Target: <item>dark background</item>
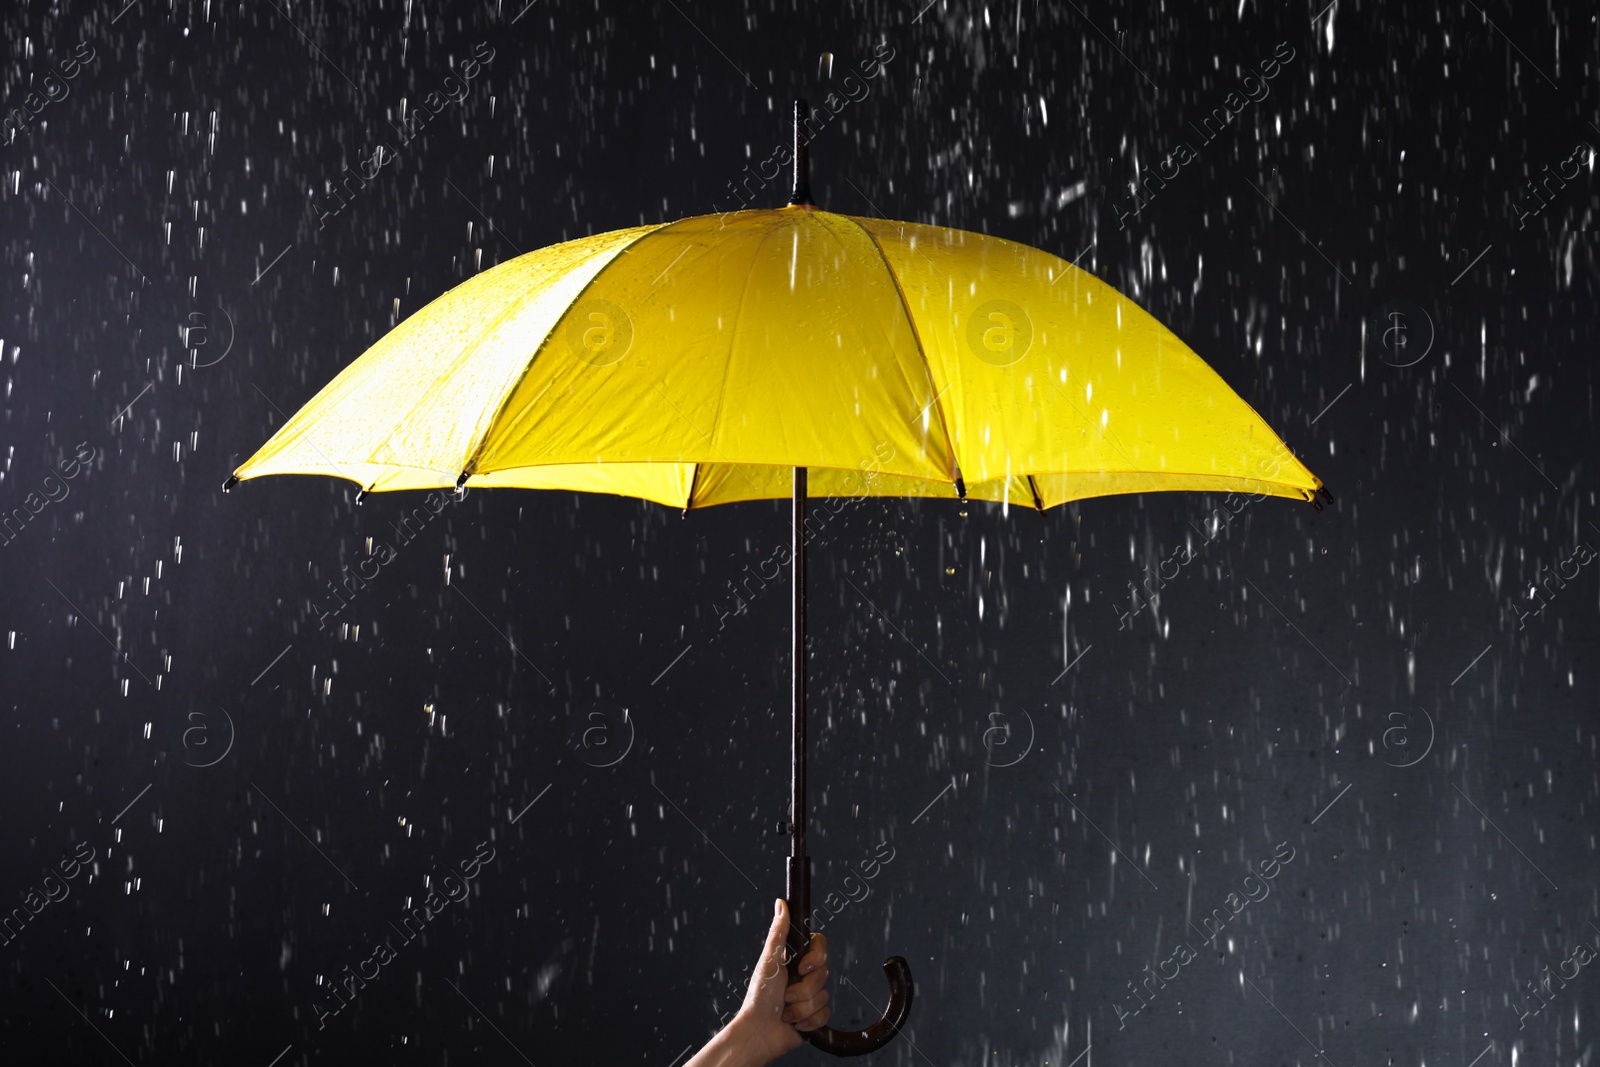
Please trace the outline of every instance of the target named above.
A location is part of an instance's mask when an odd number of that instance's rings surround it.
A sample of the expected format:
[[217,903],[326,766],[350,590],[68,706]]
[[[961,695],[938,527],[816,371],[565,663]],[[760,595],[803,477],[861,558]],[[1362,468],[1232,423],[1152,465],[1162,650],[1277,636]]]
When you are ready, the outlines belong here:
[[[312,3],[69,3],[8,5],[1,107],[11,114],[82,41],[97,54],[0,149],[0,510],[17,508],[82,441],[97,458],[0,551],[3,897],[19,901],[81,844],[97,861],[1,950],[0,1049],[34,1063],[679,1063],[737,1002],[783,882],[788,591],[775,584],[719,628],[725,585],[788,536],[781,507],[754,503],[682,514],[619,498],[480,490],[449,506],[323,631],[312,602],[423,494],[355,496],[343,480],[290,477],[219,487],[289,414],[396,322],[479,269],[563,239],[728,207],[727,184],[785,140],[788,99],[822,100],[883,43],[895,56],[814,146],[814,194],[828,209],[978,229],[1078,259],[1172,327],[1281,433],[1335,495],[1324,511],[1276,498],[1253,504],[1208,545],[1194,530],[1221,501],[1189,493],[1093,500],[1049,511],[873,499],[844,509],[812,554],[813,806],[819,901],[887,841],[894,857],[833,923],[835,1026],[876,1018],[882,956],[904,953],[919,983],[911,1026],[873,1061],[898,1064],[1592,1064],[1600,972],[1582,967],[1519,1029],[1525,985],[1599,939],[1596,564],[1520,620],[1531,580],[1600,541],[1595,522],[1596,187],[1591,163],[1520,229],[1528,178],[1599,140],[1597,25],[1590,4],[1303,4],[868,3]],[[435,880],[490,840],[496,852],[472,887],[321,1030],[319,983],[360,962]],[[466,96],[402,147],[391,124],[484,41],[496,52]],[[1191,129],[1283,41],[1295,52],[1260,101],[1206,146]],[[1193,929],[1284,841],[1295,856],[1213,942]],[[1121,229],[1126,183],[1187,139],[1198,156]],[[397,155],[322,228],[311,202],[382,142]],[[1200,553],[1128,627],[1129,584],[1188,538]],[[1129,984],[1183,941],[1197,956],[1139,1014]]]

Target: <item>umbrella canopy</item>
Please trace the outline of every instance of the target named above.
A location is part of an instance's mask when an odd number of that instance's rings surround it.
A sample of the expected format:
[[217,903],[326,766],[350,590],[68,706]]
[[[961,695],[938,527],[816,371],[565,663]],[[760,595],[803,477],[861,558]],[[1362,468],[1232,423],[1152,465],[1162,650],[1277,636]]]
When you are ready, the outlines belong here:
[[502,263],[440,296],[376,343],[301,409],[234,474],[237,479],[288,473],[339,476],[371,492],[456,486],[561,489],[623,494],[684,508],[791,495],[791,469],[810,468],[810,496],[874,495],[977,498],[1043,508],[1090,496],[1162,490],[1243,491],[1311,500],[1321,484],[1256,413],[1166,327],[1102,281],[1054,255],[1006,240],[953,229],[836,214],[807,204],[696,217],[573,240]]

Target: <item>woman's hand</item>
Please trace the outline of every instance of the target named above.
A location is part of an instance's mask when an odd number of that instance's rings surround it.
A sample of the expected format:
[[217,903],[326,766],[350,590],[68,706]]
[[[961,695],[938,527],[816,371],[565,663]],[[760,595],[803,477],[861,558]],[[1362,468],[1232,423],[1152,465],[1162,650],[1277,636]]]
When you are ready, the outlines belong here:
[[828,991],[824,987],[828,974],[826,937],[820,934],[813,935],[810,947],[800,964],[801,980],[790,986],[784,961],[787,955],[785,945],[790,923],[787,903],[780,899],[777,903],[774,917],[761,958],[752,977],[742,1008],[732,1025],[742,1026],[764,1057],[760,1062],[765,1063],[799,1047],[805,1042],[800,1032],[818,1029],[826,1024],[831,1014]]
[[734,1019],[688,1062],[684,1067],[760,1067],[805,1043],[800,1033],[824,1027],[831,1015],[828,991],[824,988],[828,975],[826,937],[814,934],[809,948],[800,963],[801,980],[788,986],[785,944],[790,923],[787,903],[780,899],[760,958],[749,983],[745,999]]

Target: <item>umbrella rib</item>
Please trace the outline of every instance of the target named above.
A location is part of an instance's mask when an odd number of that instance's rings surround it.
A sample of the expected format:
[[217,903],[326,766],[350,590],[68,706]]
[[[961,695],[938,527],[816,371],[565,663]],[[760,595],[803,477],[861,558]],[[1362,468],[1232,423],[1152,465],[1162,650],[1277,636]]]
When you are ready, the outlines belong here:
[[[305,440],[335,471],[337,476],[345,478],[362,487],[363,491],[371,487],[363,484],[363,480],[346,473],[339,466],[317,443],[312,437],[308,429],[303,431]],[[294,422],[294,417],[288,415],[257,386],[252,382],[252,386],[285,420],[283,424],[275,434],[274,438]]]
[[929,389],[934,395],[929,404],[935,411],[946,441],[951,463],[955,466],[951,476],[953,483],[961,481],[960,466],[954,442],[942,409],[937,402],[944,392],[937,389],[932,368],[899,279],[876,238],[861,222],[852,216],[839,215],[860,230],[871,244],[891,281],[927,375]]
[[[522,300],[531,293],[545,285],[546,279],[528,284],[514,300],[509,301],[503,309],[478,330],[470,342],[464,342],[453,358],[449,374],[454,372],[469,358],[465,354],[475,349],[482,340],[522,307]],[[384,433],[378,446],[370,451],[365,463],[374,464],[379,462],[378,458],[384,450],[390,448],[393,437],[399,432],[400,428],[412,420],[415,412],[430,405],[435,401],[439,383],[432,386],[398,416]],[[396,463],[384,463],[391,470],[425,470],[434,473],[434,468],[423,468],[412,465]],[[521,374],[502,399],[501,408],[507,402],[526,373],[526,364]],[[468,461],[468,466],[478,458],[483,443],[481,439],[472,445]],[[314,397],[313,401],[341,380],[342,373]],[[485,435],[498,419],[501,409],[497,409],[495,419],[486,424]],[[531,253],[526,253],[517,258],[538,255],[544,249]],[[643,237],[647,232],[625,246],[624,250]],[[459,468],[450,473],[460,474]]]
[[702,462],[695,462],[694,468],[688,493],[684,505],[684,511],[687,512],[692,506],[695,492],[700,477]]
[[[484,339],[521,308],[523,299],[540,289],[547,283],[542,279],[526,286],[515,300],[509,301],[503,309],[483,326],[469,341],[464,343],[457,353],[450,371],[452,375],[464,362],[465,354],[475,350]],[[420,409],[430,406],[436,401],[441,385],[440,380],[436,382],[398,417],[384,436],[378,448],[371,455],[368,462],[374,462],[377,456],[390,447],[393,437],[406,425],[414,421],[414,414]],[[474,459],[481,442],[473,447]],[[514,384],[506,396],[510,396],[515,389]]]
[[1027,481],[1031,491],[1036,509],[1042,513],[1045,509],[1042,498],[1034,478],[1033,474],[1027,474]]
[[465,469],[472,470],[483,456],[483,450],[495,427],[504,415],[507,407],[538,359],[565,322],[569,313],[602,276],[636,245],[645,239],[687,221],[687,218],[661,224],[644,232],[620,248],[584,285],[565,306],[500,401],[492,418],[485,424],[484,435],[473,447]]

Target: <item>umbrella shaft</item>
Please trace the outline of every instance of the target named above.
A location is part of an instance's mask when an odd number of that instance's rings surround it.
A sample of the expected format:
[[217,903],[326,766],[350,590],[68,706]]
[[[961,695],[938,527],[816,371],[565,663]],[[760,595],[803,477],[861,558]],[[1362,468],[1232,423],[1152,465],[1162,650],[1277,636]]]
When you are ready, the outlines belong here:
[[807,754],[806,713],[806,545],[805,506],[807,494],[807,469],[795,467],[792,512],[793,535],[791,572],[792,576],[792,631],[794,643],[792,653],[792,708],[793,730],[792,761],[792,801],[790,810],[791,856],[798,858],[806,856],[806,758]]
[[788,863],[787,894],[792,925],[791,948],[800,949],[809,937],[810,892],[809,861],[806,849],[807,810],[806,793],[807,718],[806,711],[806,542],[805,509],[807,497],[807,469],[796,466],[794,473],[792,508],[793,541],[791,559],[792,591],[792,631],[794,642],[792,653],[792,794],[790,812],[791,855]]

